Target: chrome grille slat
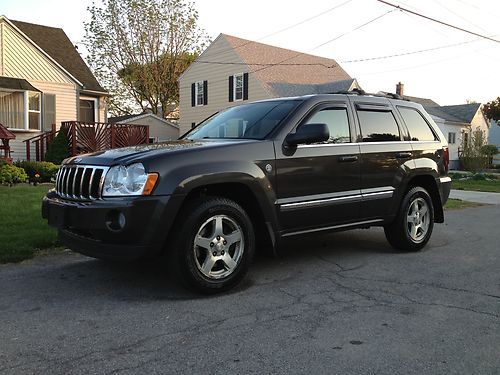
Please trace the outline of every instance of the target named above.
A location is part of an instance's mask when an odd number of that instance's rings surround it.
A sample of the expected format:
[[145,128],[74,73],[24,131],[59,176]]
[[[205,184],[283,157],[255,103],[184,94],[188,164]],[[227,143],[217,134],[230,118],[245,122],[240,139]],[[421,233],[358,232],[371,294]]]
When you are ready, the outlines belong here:
[[84,201],[102,199],[102,190],[106,174],[110,167],[85,165],[62,165],[59,171],[56,180],[56,191],[61,197],[73,200],[80,200]]

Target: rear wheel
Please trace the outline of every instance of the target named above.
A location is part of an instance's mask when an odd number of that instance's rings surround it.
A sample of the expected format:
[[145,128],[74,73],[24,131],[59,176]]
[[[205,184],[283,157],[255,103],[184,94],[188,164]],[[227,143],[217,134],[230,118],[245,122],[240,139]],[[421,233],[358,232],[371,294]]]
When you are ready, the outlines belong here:
[[207,197],[196,201],[185,207],[181,219],[181,227],[176,231],[173,251],[175,270],[182,283],[190,288],[203,293],[214,293],[223,291],[233,287],[243,279],[253,258],[255,247],[255,242],[253,226],[247,214],[236,202],[225,198]]
[[402,201],[398,214],[392,223],[384,227],[386,237],[390,244],[397,249],[409,251],[417,251],[421,249],[426,245],[430,238],[432,233],[434,222],[434,212],[432,200],[427,191],[421,187],[412,187],[406,194]]

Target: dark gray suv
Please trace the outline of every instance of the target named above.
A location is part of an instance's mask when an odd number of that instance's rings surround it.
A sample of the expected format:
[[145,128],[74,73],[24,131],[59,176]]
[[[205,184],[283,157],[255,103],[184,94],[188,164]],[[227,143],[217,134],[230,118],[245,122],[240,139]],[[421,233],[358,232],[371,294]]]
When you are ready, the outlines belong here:
[[388,240],[395,248],[411,251],[422,249],[431,237],[433,225],[444,221],[443,206],[449,195],[451,181],[448,176],[448,145],[441,132],[421,105],[400,99],[358,94],[317,95],[261,101],[230,108],[214,115],[176,141],[100,152],[67,159],[58,173],[56,188],[43,199],[43,215],[51,225],[58,228],[61,241],[73,250],[98,258],[133,260],[145,256],[167,254],[168,263],[186,285],[207,293],[225,290],[239,282],[245,275],[257,247],[266,242],[276,249],[284,238],[331,231],[383,226]]

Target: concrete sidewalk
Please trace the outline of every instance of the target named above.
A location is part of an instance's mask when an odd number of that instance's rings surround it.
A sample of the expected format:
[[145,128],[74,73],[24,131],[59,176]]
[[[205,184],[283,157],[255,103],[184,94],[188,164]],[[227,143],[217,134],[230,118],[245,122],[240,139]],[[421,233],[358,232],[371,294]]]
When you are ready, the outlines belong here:
[[450,193],[450,198],[458,199],[471,202],[487,204],[493,204],[500,205],[500,193],[482,192],[471,191],[457,190],[452,189]]

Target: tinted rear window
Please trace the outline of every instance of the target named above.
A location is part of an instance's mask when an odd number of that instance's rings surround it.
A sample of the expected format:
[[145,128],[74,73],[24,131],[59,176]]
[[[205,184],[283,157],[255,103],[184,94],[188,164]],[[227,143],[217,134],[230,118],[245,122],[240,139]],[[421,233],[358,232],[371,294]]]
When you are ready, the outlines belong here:
[[360,124],[362,137],[363,142],[395,141],[400,141],[400,135],[398,126],[392,112],[388,111],[381,111],[359,110],[357,112]]
[[397,107],[409,131],[411,140],[414,141],[432,141],[436,140],[435,136],[428,124],[422,116],[416,109],[405,107]]

